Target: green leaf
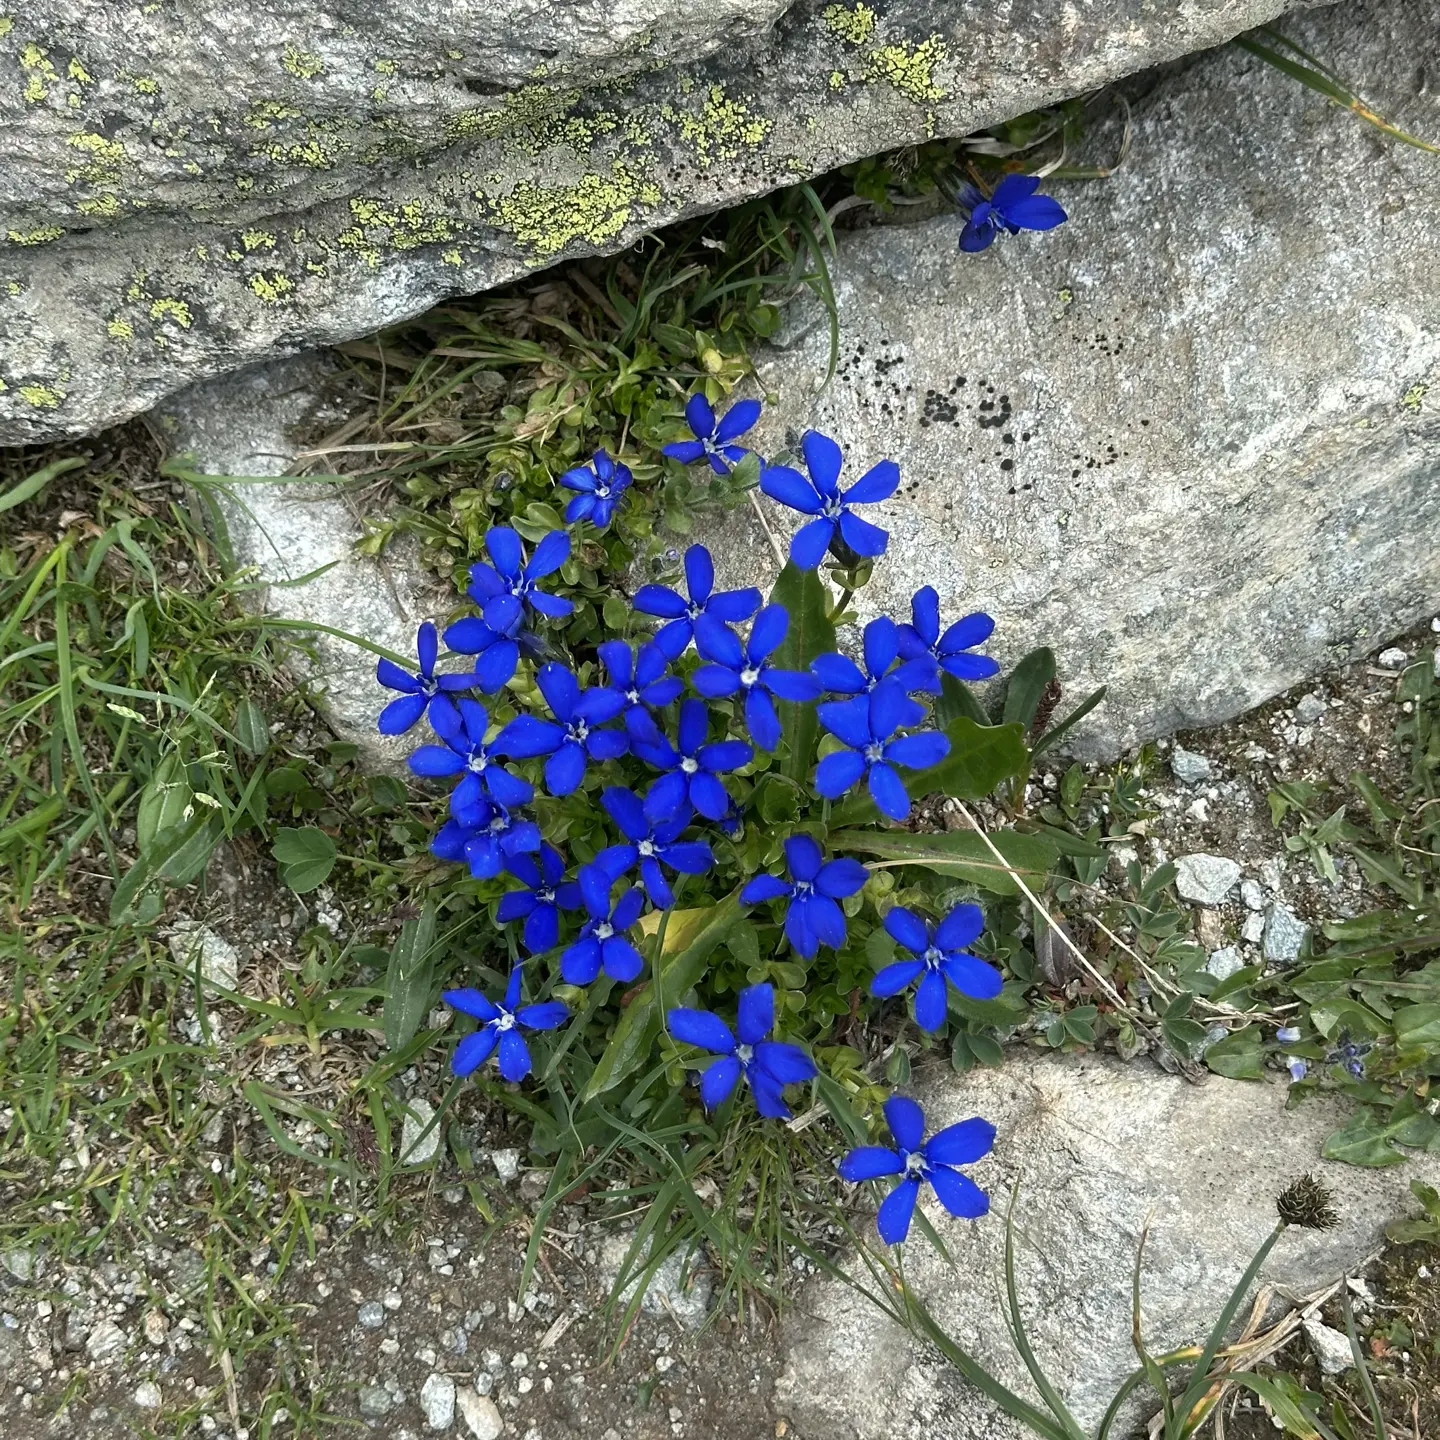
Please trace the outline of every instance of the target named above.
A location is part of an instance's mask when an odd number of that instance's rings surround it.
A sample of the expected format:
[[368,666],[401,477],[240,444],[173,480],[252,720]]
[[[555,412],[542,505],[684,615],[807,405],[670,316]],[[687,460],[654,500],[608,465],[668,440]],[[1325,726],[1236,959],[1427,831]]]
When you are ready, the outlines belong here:
[[714,905],[688,911],[671,911],[665,934],[665,951],[653,961],[651,981],[632,997],[584,1090],[582,1100],[588,1101],[614,1087],[646,1062],[652,1052],[662,1025],[661,1009],[679,1005],[684,994],[703,976],[712,952],[726,938],[741,916],[737,890]]
[[[776,668],[806,671],[817,656],[836,649],[835,629],[828,616],[829,600],[826,588],[817,571],[801,570],[791,562],[785,565],[772,590],[770,602],[785,605],[790,621],[784,640],[771,659]],[[786,746],[779,772],[801,783],[808,782],[813,774],[819,726],[814,703],[779,702],[777,706]]]
[[1005,724],[1018,723],[1026,733],[1033,724],[1042,698],[1047,688],[1056,675],[1055,653],[1047,647],[1039,647],[1026,655],[1018,662],[1007,681],[1001,719]]
[[1237,1372],[1231,1377],[1234,1381],[1252,1390],[1284,1427],[1285,1433],[1303,1440],[1321,1440],[1321,1432],[1317,1429],[1314,1416],[1273,1379],[1267,1379],[1250,1372]]
[[1258,1027],[1251,1025],[1230,1034],[1226,1038],[1207,1048],[1203,1058],[1209,1069],[1228,1078],[1257,1080],[1263,1078],[1263,1053]]
[[279,866],[281,881],[297,893],[305,893],[316,888],[328,877],[336,861],[337,852],[334,840],[316,827],[286,828],[277,830],[272,847],[272,854]]
[[1405,1006],[1395,1012],[1394,1025],[1397,1046],[1402,1049],[1440,1049],[1440,1004],[1428,1003]]
[[[997,861],[982,837],[971,831],[930,834],[895,831],[846,830],[830,834],[830,844],[834,850],[872,855],[882,859],[923,865],[939,874],[964,879],[1002,896],[1021,893],[1012,875]],[[1042,836],[1001,829],[988,836],[1007,863],[1033,890],[1043,885],[1046,875],[1058,860],[1056,848]]]
[[159,834],[185,823],[185,810],[194,805],[194,793],[187,779],[183,759],[177,751],[171,751],[157,764],[145,786],[138,805],[136,823],[137,843],[142,853],[149,849]]
[[89,463],[87,457],[69,457],[51,463],[4,492],[0,492],[0,513],[7,511],[34,497],[52,480],[63,474],[84,466]]
[[1322,1150],[1324,1158],[1364,1167],[1373,1168],[1403,1163],[1406,1157],[1389,1142],[1398,1127],[1383,1123],[1370,1108],[1359,1108],[1344,1126],[1327,1137]]
[[941,675],[941,694],[935,708],[935,715],[940,726],[945,729],[952,721],[964,717],[981,726],[989,725],[989,718],[967,684],[946,672]]
[[170,826],[158,832],[117,886],[110,905],[110,924],[115,925],[136,918],[142,897],[154,886],[166,882],[178,884],[187,883],[201,871],[223,835],[223,822],[212,810],[197,808],[196,813],[183,823]]
[[606,628],[614,633],[623,633],[627,625],[629,617],[629,609],[626,603],[621,597],[612,595],[606,599],[602,608],[602,615]]
[[433,958],[436,918],[433,903],[426,902],[419,917],[405,921],[390,953],[386,977],[383,1016],[384,1035],[387,1047],[391,1052],[403,1049],[415,1035],[428,1013],[432,997],[434,974]]
[[271,739],[267,720],[264,712],[252,699],[243,698],[237,707],[233,723],[235,737],[246,751],[253,756],[259,756],[269,749]]

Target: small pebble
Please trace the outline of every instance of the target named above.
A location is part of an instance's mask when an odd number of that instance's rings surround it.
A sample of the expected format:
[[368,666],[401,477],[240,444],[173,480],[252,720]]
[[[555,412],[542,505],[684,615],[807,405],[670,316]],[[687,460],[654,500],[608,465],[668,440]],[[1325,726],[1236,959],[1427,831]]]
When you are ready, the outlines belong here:
[[132,1397],[135,1405],[144,1409],[159,1409],[162,1404],[162,1395],[158,1386],[149,1380],[138,1385]]
[[1267,961],[1277,964],[1292,964],[1297,960],[1308,931],[1307,927],[1284,905],[1277,902],[1271,906],[1265,917],[1263,933],[1263,952]]
[[1326,702],[1317,695],[1312,693],[1302,696],[1296,706],[1296,718],[1302,725],[1311,725],[1320,720],[1327,712]]
[[450,1377],[437,1372],[430,1375],[422,1386],[419,1399],[421,1409],[425,1416],[427,1426],[432,1430],[441,1431],[448,1429],[454,1420],[456,1405],[456,1386]]
[[385,1309],[380,1303],[371,1301],[365,1303],[360,1306],[357,1313],[358,1323],[365,1328],[376,1329],[381,1327],[385,1320]]
[[1380,667],[1391,670],[1398,670],[1403,668],[1408,658],[1407,652],[1399,647],[1390,647],[1380,652],[1377,658],[1377,662]]
[[1186,750],[1177,744],[1172,753],[1170,763],[1172,772],[1177,780],[1188,785],[1196,785],[1211,777],[1212,772],[1211,762],[1203,755]]
[[1177,861],[1176,887],[1181,897],[1192,902],[1211,907],[1223,904],[1240,876],[1240,865],[1226,857],[1198,853],[1181,857]]
[[1257,882],[1248,878],[1241,881],[1240,892],[1241,900],[1248,910],[1255,911],[1263,911],[1265,902],[1263,890]]

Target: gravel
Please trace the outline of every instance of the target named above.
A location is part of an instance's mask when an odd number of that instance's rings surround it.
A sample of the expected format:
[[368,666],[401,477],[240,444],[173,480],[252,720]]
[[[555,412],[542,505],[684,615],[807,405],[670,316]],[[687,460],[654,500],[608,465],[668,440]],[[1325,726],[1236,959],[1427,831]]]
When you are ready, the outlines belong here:
[[1323,1373],[1329,1375],[1338,1375],[1353,1366],[1353,1356],[1347,1336],[1315,1318],[1308,1318],[1303,1321],[1304,1332]]
[[1192,902],[1211,907],[1222,905],[1240,877],[1240,865],[1233,860],[1221,856],[1199,853],[1178,858],[1176,885],[1181,897]]
[[[442,1127],[438,1124],[430,1126],[436,1112],[426,1100],[417,1097],[408,1100],[408,1111],[403,1122],[400,1154],[402,1163],[409,1165],[426,1165],[434,1161],[440,1150],[442,1141]],[[432,1127],[425,1134],[427,1125]]]
[[1223,981],[1245,966],[1238,947],[1228,946],[1213,951],[1210,955],[1205,969],[1219,980]]
[[1263,951],[1266,961],[1275,964],[1292,964],[1297,960],[1309,928],[1295,916],[1283,903],[1275,902],[1266,914],[1263,933]]
[[381,1418],[393,1408],[394,1401],[389,1391],[382,1386],[368,1385],[360,1388],[357,1395],[357,1402],[361,1415],[367,1418]]
[[126,1349],[128,1341],[126,1335],[114,1321],[104,1319],[97,1323],[90,1331],[85,1341],[85,1349],[91,1360],[100,1365],[117,1357]]
[[1265,904],[1264,892],[1261,886],[1254,880],[1248,878],[1241,881],[1240,896],[1242,902],[1248,910],[1255,912],[1263,911]]
[[159,1409],[163,1401],[162,1393],[157,1385],[149,1381],[145,1381],[137,1386],[132,1397],[134,1405],[143,1409]]
[[455,1402],[461,1418],[474,1440],[498,1440],[504,1429],[504,1422],[494,1401],[466,1387],[459,1387],[455,1393]]
[[1302,725],[1311,725],[1319,721],[1326,713],[1328,708],[1324,700],[1316,694],[1311,693],[1302,696],[1295,708],[1296,718]]
[[428,1428],[438,1432],[450,1428],[455,1416],[457,1392],[454,1381],[448,1376],[437,1372],[430,1375],[421,1388],[419,1400]]
[[371,1301],[363,1304],[359,1307],[357,1314],[358,1323],[363,1327],[369,1329],[377,1329],[384,1325],[385,1319],[385,1309],[380,1303]]
[[1378,653],[1377,664],[1382,668],[1392,670],[1399,670],[1405,666],[1409,654],[1403,649],[1398,647],[1390,647]]
[[1171,770],[1177,780],[1187,785],[1196,785],[1210,778],[1212,774],[1212,766],[1210,760],[1203,755],[1185,749],[1177,744],[1174,748],[1170,761]]

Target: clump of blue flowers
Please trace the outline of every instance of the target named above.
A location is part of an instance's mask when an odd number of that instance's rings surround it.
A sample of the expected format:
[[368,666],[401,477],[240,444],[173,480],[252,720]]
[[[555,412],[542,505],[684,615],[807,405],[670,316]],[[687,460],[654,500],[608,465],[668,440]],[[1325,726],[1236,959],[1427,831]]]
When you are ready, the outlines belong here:
[[1039,177],[1011,172],[1002,178],[988,198],[974,185],[964,186],[959,197],[959,203],[967,218],[958,243],[962,251],[977,252],[988,248],[1001,233],[1014,235],[1023,230],[1045,231],[1054,228],[1069,218],[1063,208],[1051,197],[1038,194]]
[[[672,1086],[691,1075],[702,1110],[716,1113],[743,1092],[763,1119],[788,1119],[795,1096],[818,1077],[816,1056],[792,1034],[819,1037],[834,1019],[810,1013],[804,982],[811,973],[864,966],[872,994],[931,1034],[945,1027],[951,996],[993,1000],[1005,978],[981,953],[985,917],[968,899],[940,907],[921,884],[906,887],[903,902],[865,859],[868,836],[909,818],[915,798],[943,788],[958,729],[937,723],[942,681],[984,679],[999,667],[978,651],[993,623],[976,613],[942,628],[936,590],[917,589],[907,618],[871,616],[854,655],[835,648],[835,625],[869,561],[885,554],[884,507],[899,487],[899,466],[879,457],[847,483],[841,446],[814,429],[803,436],[799,466],[788,455],[770,463],[739,444],[760,422],[759,402],[740,400],[720,414],[699,394],[685,407],[690,437],[666,446],[667,460],[727,476],[743,460],[769,496],[799,513],[788,564],[768,599],[756,587],[718,585],[715,557],[700,543],[685,551],[676,583],[646,583],[633,592],[626,624],[592,651],[569,653],[562,637],[575,606],[558,588],[571,556],[613,523],[635,480],[630,466],[604,451],[561,476],[567,525],[532,542],[504,523],[485,535],[487,558],[469,568],[467,606],[443,631],[456,660],[441,662],[436,625],[420,627],[416,670],[382,659],[376,677],[400,695],[382,713],[381,729],[402,734],[428,715],[435,737],[409,757],[413,773],[447,787],[446,815],[430,847],[437,860],[461,864],[511,962],[502,999],[487,985],[445,990],[444,1001],[478,1023],[454,1048],[454,1073],[475,1076],[493,1055],[502,1081],[516,1084],[535,1070],[527,1037],[575,1023],[589,1042],[588,1085],[633,1083],[657,1053]],[[900,1177],[880,1215],[886,1239],[903,1238],[922,1184],[955,1214],[981,1214],[984,1198],[956,1168],[985,1153],[992,1133],[978,1120],[923,1141],[918,1108],[897,1095],[885,1107],[898,1149],[854,1151],[841,1169],[847,1178]],[[740,972],[712,969],[727,934],[730,954],[750,955]],[[888,964],[869,937],[900,947]],[[828,565],[844,595],[836,602],[824,575]]]

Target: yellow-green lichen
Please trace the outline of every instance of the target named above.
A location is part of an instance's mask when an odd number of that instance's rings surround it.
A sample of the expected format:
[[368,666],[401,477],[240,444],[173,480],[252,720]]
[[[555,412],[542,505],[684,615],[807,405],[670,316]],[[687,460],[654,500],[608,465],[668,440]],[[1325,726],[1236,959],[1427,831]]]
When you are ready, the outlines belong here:
[[186,329],[190,329],[193,321],[187,302],[168,297],[153,300],[149,308],[150,318],[155,321],[169,320]]
[[307,80],[312,79],[323,71],[323,63],[318,55],[300,50],[293,45],[287,45],[283,56],[282,63],[285,69],[298,78]]
[[276,236],[268,232],[256,229],[251,229],[241,233],[241,240],[246,252],[254,251],[259,248],[274,249],[276,242]]
[[14,21],[12,17],[8,16],[0,16],[0,37],[7,35],[13,29]]
[[[492,201],[497,223],[509,231],[521,245],[528,247],[536,263],[552,257],[577,240],[597,246],[615,238],[632,219],[636,204],[658,205],[660,193],[654,183],[640,181],[623,161],[615,160],[608,175],[590,172],[575,185],[543,186],[522,180],[506,195]],[[476,197],[485,200],[483,191]]]
[[873,37],[877,22],[876,12],[868,5],[861,3],[852,8],[836,3],[827,6],[822,13],[822,21],[829,30],[840,38],[857,47],[865,44]]
[[19,386],[19,394],[32,406],[39,409],[57,409],[64,398],[63,393],[42,385],[32,384]]
[[27,103],[36,104],[43,102],[49,96],[49,83],[57,80],[57,72],[45,51],[32,42],[26,45],[20,53],[20,64],[27,77],[22,94]]
[[829,79],[829,85],[831,89],[837,91],[843,88],[846,82],[846,77],[839,69],[831,72]]
[[78,57],[72,57],[67,66],[67,74],[71,80],[83,85],[95,83],[93,78],[87,71]]
[[281,272],[277,271],[271,273],[259,272],[249,278],[249,287],[256,296],[267,303],[280,303],[285,296],[293,290],[293,285],[289,278]]
[[133,77],[131,82],[136,90],[144,94],[154,95],[159,93],[159,82],[151,77],[140,76],[142,77]]
[[459,112],[447,120],[446,129],[453,138],[489,139],[523,128],[538,129],[579,102],[582,93],[576,88],[555,89],[541,84],[531,84],[506,94],[500,106],[478,107]]
[[117,316],[110,319],[107,324],[107,332],[112,339],[127,340],[134,338],[134,330],[132,324],[122,317]]
[[117,196],[110,191],[99,196],[78,200],[76,207],[80,213],[103,218],[113,218],[120,213],[121,205]]
[[1413,413],[1420,413],[1424,399],[1430,387],[1424,382],[1412,385],[1401,398],[1401,405]]
[[92,157],[92,163],[66,171],[67,182],[74,184],[78,179],[96,185],[111,186],[120,181],[120,163],[128,157],[123,145],[93,131],[81,131],[69,136],[65,144]]
[[23,292],[23,286],[18,280],[8,280],[6,288],[9,295],[13,297],[20,296]]
[[682,140],[691,146],[703,167],[717,160],[734,159],[744,148],[755,149],[759,147],[772,127],[772,122],[755,114],[746,103],[727,97],[719,84],[711,86],[699,115],[685,111],[675,112],[670,106],[662,107],[662,114],[676,121]]
[[447,250],[442,253],[442,261],[446,264],[454,266],[459,266],[463,263],[461,254],[459,250],[453,248]]
[[432,213],[425,203],[417,200],[394,205],[366,197],[353,197],[348,204],[357,224],[340,233],[336,238],[340,247],[357,255],[373,268],[385,250],[410,250],[426,244],[447,242],[454,238],[453,221],[446,215]]
[[242,119],[242,123],[251,128],[266,129],[288,119],[298,117],[303,113],[297,108],[274,100],[254,101]]
[[63,228],[57,225],[41,226],[26,233],[12,229],[7,232],[7,238],[13,244],[25,246],[39,245],[60,238],[64,233]]
[[388,58],[379,58],[372,63],[375,71],[383,75],[392,76],[398,72],[398,65],[395,60]]
[[947,48],[941,36],[931,35],[927,40],[912,48],[903,43],[881,46],[871,53],[868,75],[872,79],[884,79],[909,98],[920,103],[944,99],[948,92],[935,82],[934,69],[947,58]]

